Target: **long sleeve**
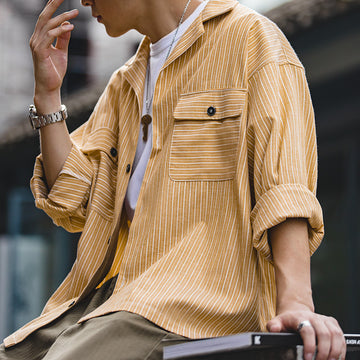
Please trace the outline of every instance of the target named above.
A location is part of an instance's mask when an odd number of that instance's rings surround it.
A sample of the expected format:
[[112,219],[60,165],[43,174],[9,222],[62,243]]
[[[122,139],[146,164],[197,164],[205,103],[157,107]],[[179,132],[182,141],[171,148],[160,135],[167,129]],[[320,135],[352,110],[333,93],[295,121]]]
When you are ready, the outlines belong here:
[[[106,203],[106,211],[104,212],[102,207],[95,204],[90,204],[91,193],[95,183],[100,183],[105,179],[114,178],[117,158],[111,155],[111,148],[117,148],[117,139],[116,132],[113,127],[118,124],[118,105],[117,101],[119,97],[118,72],[115,72],[111,78],[108,85],[99,100],[89,120],[71,134],[73,144],[72,149],[50,192],[46,183],[41,154],[36,159],[33,177],[31,181],[31,187],[37,207],[45,211],[53,220],[56,225],[61,226],[71,232],[79,232],[83,231],[89,206],[93,205],[104,216],[111,212],[111,208],[107,193],[114,190],[113,188],[98,186]],[[99,163],[103,165],[99,174]]]
[[323,224],[322,211],[316,196],[317,170],[317,152],[314,114],[303,67],[289,62],[268,63],[252,75],[249,81],[248,140],[249,146],[249,163],[253,179],[253,199],[254,205],[251,215],[254,247],[266,258],[271,261],[272,257],[267,235],[267,230],[289,218],[308,218],[310,249],[312,254],[319,245],[323,236]]

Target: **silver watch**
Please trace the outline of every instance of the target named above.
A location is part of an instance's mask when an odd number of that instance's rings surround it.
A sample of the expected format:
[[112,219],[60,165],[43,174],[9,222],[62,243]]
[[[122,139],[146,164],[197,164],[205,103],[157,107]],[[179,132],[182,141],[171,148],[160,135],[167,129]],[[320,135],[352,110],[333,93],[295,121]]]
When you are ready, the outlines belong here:
[[34,105],[30,105],[29,112],[29,117],[32,128],[35,130],[39,129],[47,125],[66,120],[68,116],[67,111],[67,109],[65,105],[61,105],[61,107],[60,111],[54,113],[43,115],[37,115],[36,107]]

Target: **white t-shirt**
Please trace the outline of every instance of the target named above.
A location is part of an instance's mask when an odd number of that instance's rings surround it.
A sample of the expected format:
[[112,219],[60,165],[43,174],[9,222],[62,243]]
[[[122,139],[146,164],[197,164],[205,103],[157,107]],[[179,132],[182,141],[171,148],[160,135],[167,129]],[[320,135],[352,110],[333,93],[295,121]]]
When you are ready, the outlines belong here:
[[[152,148],[152,122],[148,128],[148,134],[147,141],[143,141],[143,125],[140,123],[140,129],[136,152],[132,168],[132,173],[129,182],[124,202],[125,209],[129,220],[132,220],[134,215],[137,202],[144,176]],[[176,31],[176,29],[155,43],[150,45],[150,56],[149,60],[150,64],[150,72],[149,69],[149,63],[144,88],[144,94],[142,115],[148,114],[147,113],[146,99],[150,99],[149,113],[152,117],[152,97],[159,74],[167,58],[167,55]],[[172,52],[177,43],[186,31],[203,10],[209,0],[205,0],[195,10],[180,26],[171,50]],[[148,75],[150,76],[149,91],[150,94],[147,94]]]

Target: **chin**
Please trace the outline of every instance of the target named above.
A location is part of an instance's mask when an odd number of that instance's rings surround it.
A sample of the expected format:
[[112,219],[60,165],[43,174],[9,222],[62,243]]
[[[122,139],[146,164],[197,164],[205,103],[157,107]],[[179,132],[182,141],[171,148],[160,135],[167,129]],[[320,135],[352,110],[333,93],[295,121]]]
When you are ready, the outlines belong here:
[[124,31],[122,31],[111,29],[106,27],[106,31],[109,36],[114,38],[119,37],[123,35],[128,32],[128,30]]

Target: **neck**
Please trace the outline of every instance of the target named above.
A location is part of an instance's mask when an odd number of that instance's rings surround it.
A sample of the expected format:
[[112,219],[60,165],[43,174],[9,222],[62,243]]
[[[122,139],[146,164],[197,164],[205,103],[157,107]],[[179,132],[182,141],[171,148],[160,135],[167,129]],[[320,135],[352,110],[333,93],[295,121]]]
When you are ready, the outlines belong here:
[[[147,0],[145,10],[138,24],[141,24],[136,28],[139,32],[149,37],[153,44],[177,28],[180,20],[184,12],[188,0],[179,0],[175,1],[163,0]],[[191,1],[184,15],[183,21],[185,21],[203,0],[191,0]]]

